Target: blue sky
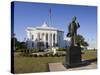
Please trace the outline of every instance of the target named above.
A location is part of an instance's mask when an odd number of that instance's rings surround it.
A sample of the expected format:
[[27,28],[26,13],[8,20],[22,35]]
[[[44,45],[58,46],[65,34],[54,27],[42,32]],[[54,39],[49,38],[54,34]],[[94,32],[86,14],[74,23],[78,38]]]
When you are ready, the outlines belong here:
[[[78,29],[78,33],[84,36],[87,41],[92,44],[92,42],[94,46],[97,41],[97,7],[93,6],[83,6],[77,5],[57,4],[53,4],[39,3],[21,2],[15,2],[14,11],[14,31],[18,40],[21,41],[23,41],[26,36],[26,32],[25,29],[30,26],[32,27],[41,26],[45,20],[47,22],[49,26],[55,27],[61,29],[65,30],[64,31],[64,35],[67,34],[68,30],[67,28],[69,23],[70,22],[71,22],[72,17],[75,16],[77,17],[77,20],[80,24],[80,28]],[[48,15],[50,15],[49,11],[51,7],[51,13],[52,25],[50,22],[50,16]]]

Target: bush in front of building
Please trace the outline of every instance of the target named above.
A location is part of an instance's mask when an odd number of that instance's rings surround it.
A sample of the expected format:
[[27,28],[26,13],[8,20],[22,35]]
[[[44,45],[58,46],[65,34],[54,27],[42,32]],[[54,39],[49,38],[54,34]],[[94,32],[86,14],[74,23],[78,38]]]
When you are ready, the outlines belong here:
[[38,52],[39,52],[39,49],[35,48],[33,48],[29,50],[33,53]]
[[19,53],[20,56],[28,56],[32,57],[32,53],[30,49],[18,49],[20,50],[15,53]]
[[66,51],[66,48],[58,48],[57,51]]

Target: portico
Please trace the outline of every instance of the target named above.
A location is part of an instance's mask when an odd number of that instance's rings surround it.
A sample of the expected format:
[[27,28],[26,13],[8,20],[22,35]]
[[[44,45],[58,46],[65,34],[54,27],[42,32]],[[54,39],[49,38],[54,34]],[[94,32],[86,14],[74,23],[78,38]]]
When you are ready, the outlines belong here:
[[42,42],[44,47],[45,48],[54,47],[58,46],[56,47],[63,48],[63,40],[64,42],[63,37],[64,31],[56,28],[50,27],[48,26],[46,22],[44,22],[42,26],[37,27],[33,28],[34,27],[28,27],[26,31],[27,33],[27,38],[28,48],[37,48],[38,46],[37,47],[38,42]]

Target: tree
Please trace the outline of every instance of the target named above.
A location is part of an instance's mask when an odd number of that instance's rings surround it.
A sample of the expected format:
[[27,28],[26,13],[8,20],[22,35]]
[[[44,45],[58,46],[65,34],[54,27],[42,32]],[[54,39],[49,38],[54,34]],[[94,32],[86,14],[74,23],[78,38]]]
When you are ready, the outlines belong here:
[[81,35],[78,34],[77,37],[76,41],[77,39],[77,43],[81,44],[80,45],[85,47],[85,48],[89,45],[85,40],[85,38]]
[[13,48],[15,52],[17,48],[18,48],[19,44],[19,42],[15,36],[14,32],[11,36],[11,44],[12,50]]
[[22,49],[26,49],[27,47],[25,42],[20,42],[19,44],[19,48]]
[[12,34],[11,39],[11,45],[15,52],[16,51],[22,51],[22,49],[26,49],[27,47],[25,42],[22,42],[18,41],[16,37],[15,38],[15,34]]
[[85,48],[86,50],[88,45],[88,44],[85,40],[83,44],[83,45]]

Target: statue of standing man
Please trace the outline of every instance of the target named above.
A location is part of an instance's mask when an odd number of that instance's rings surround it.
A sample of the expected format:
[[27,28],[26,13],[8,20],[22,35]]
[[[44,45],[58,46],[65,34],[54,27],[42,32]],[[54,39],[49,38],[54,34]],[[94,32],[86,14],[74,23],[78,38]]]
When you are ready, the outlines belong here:
[[71,46],[75,46],[78,45],[77,40],[76,42],[77,38],[77,30],[80,26],[78,22],[76,22],[76,18],[77,19],[75,15],[72,19],[72,20],[68,27],[68,32],[67,37],[71,37]]

